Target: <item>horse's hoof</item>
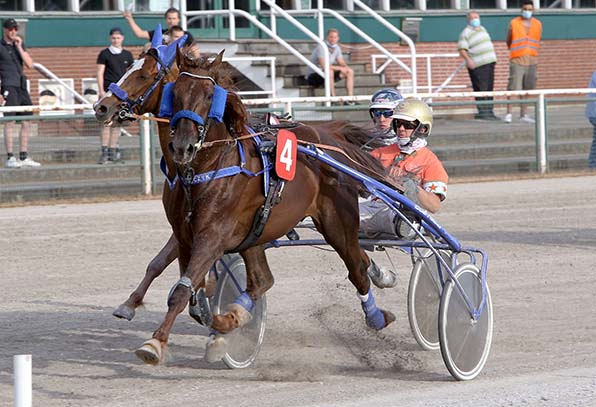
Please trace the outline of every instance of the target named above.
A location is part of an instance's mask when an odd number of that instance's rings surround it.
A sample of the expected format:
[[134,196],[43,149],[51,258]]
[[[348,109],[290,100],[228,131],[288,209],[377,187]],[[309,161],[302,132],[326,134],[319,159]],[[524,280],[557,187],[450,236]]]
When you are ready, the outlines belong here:
[[152,365],[156,365],[160,363],[162,356],[162,346],[158,339],[152,338],[144,343],[142,346],[135,351],[135,355],[143,361],[144,363]]
[[385,327],[386,327],[390,324],[396,320],[396,318],[394,314],[389,311],[383,310],[380,311],[383,313],[385,320]]
[[220,333],[224,334],[228,333],[237,328],[243,326],[252,319],[252,314],[239,304],[229,304],[227,307],[227,311],[224,315],[219,314],[213,316],[213,322],[211,325],[212,328]]
[[118,318],[125,319],[129,321],[130,321],[134,318],[135,314],[135,310],[132,308],[124,304],[121,304],[117,309],[113,311],[112,315]]
[[219,334],[215,336],[210,336],[206,346],[205,360],[209,363],[214,363],[222,360],[226,353],[227,343],[223,335]]

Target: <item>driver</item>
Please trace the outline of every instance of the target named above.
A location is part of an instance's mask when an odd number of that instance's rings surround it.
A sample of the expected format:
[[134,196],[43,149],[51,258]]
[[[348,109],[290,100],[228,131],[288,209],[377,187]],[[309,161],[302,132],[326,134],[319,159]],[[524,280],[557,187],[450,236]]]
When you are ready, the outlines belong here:
[[397,139],[397,135],[393,130],[391,125],[393,113],[398,104],[404,100],[400,92],[395,89],[389,88],[377,91],[372,97],[369,106],[369,114],[374,124],[374,128],[371,132],[371,140],[364,146],[386,146],[396,143]]
[[[389,177],[404,187],[404,195],[419,206],[432,213],[436,212],[441,208],[441,203],[446,197],[448,176],[442,164],[435,154],[427,146],[427,139],[431,132],[433,121],[432,112],[426,103],[414,98],[408,98],[398,104],[392,116],[392,128],[397,136],[397,141],[390,145],[378,148],[371,152],[388,170]],[[380,200],[374,198],[360,203],[360,231],[367,238],[377,238],[385,236],[389,238],[404,238],[400,232],[400,218],[385,204]],[[378,288],[393,287],[397,283],[395,272],[384,268],[378,268],[372,259],[368,271],[372,281]]]

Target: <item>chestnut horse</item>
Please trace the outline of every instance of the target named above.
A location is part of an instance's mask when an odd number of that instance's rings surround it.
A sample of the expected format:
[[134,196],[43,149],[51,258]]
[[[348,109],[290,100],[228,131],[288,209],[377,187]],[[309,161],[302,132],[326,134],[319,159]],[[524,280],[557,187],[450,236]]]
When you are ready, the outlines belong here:
[[[114,88],[115,92],[110,91],[94,105],[96,119],[107,125],[114,123],[123,124],[135,119],[131,113],[138,115],[150,113],[157,117],[160,112],[160,103],[164,85],[175,80],[178,76],[178,67],[175,60],[176,47],[184,42],[184,37],[174,43],[167,46],[162,46],[160,36],[161,30],[158,26],[153,37],[152,46],[119,82]],[[117,317],[132,320],[135,315],[135,311],[142,303],[150,284],[178,257],[178,244],[174,235],[171,235],[166,244],[152,260],[147,267],[145,275],[137,287],[130,295],[127,300],[116,308],[112,314]],[[370,142],[370,136],[367,132],[353,126],[344,121],[333,121],[315,126],[332,134],[336,138],[349,141],[358,145],[362,145]],[[167,179],[164,183],[164,191],[168,189],[169,181],[175,179],[176,169],[168,147],[170,139],[170,128],[166,122],[158,121],[158,127],[160,144],[164,159]],[[191,53],[195,49],[191,46],[181,48],[182,54]]]
[[[251,241],[255,216],[267,200],[263,190],[264,165],[261,151],[256,147],[259,141],[247,133],[248,114],[239,96],[229,89],[232,82],[221,67],[223,51],[214,59],[189,60],[178,51],[177,58],[180,73],[173,89],[170,149],[180,180],[170,191],[167,187],[163,196],[164,208],[177,240],[182,277],[172,288],[167,302],[168,310],[161,325],[135,354],[148,363],[156,363],[162,360],[172,326],[178,314],[184,310],[195,289],[204,279],[213,263],[226,253],[238,251],[242,247],[247,269],[247,289],[229,306],[224,314],[214,315],[211,328],[219,334],[207,344],[207,360],[215,360],[225,353],[225,334],[248,322],[253,304],[274,284],[264,251],[264,244],[284,235],[306,216],[311,216],[317,229],[343,260],[348,270],[348,277],[360,297],[367,325],[375,329],[382,329],[395,319],[392,314],[377,307],[372,294],[367,270],[371,262],[358,243],[359,214],[358,209],[358,194],[364,190],[360,183],[326,164],[300,154],[295,159],[295,178],[278,191],[280,200],[272,209],[262,232]],[[301,143],[314,143],[332,148],[330,155],[344,163],[383,181],[384,169],[378,161],[354,145],[340,140],[322,129],[303,125],[290,129]]]

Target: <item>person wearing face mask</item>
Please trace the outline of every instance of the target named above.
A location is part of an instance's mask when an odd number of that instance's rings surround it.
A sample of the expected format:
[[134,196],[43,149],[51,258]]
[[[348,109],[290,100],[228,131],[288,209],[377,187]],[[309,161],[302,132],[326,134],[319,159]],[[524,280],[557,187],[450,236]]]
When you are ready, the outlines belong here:
[[[354,80],[354,72],[347,64],[344,59],[339,43],[339,34],[337,29],[328,29],[325,43],[326,47],[319,45],[314,49],[310,59],[313,64],[317,65],[324,70],[324,53],[329,53],[330,85],[331,96],[336,96],[335,87],[335,83],[340,80],[346,79],[346,90],[348,96],[353,96]],[[308,66],[305,77],[310,86],[317,87],[324,85],[325,79]],[[344,105],[355,105],[355,101],[346,101]]]
[[[474,91],[493,91],[494,85],[494,73],[497,58],[491,38],[485,28],[481,25],[479,14],[475,11],[470,11],[467,15],[467,25],[460,35],[458,42],[458,50],[460,55],[465,61]],[[499,120],[494,113],[492,104],[477,104],[478,113],[475,115],[475,119],[494,120]],[[475,97],[477,101],[489,100],[492,101],[494,97]]]
[[[542,25],[540,21],[533,16],[534,7],[533,0],[523,0],[521,11],[521,15],[511,20],[506,37],[506,42],[510,52],[509,56],[510,62],[508,90],[529,90],[536,89],[538,53],[542,31]],[[521,104],[520,109],[520,122],[533,123],[536,121],[527,115],[527,104]],[[507,104],[507,113],[504,120],[509,123],[512,121],[511,104]]]
[[[440,209],[442,201],[446,198],[448,178],[447,173],[438,157],[427,147],[427,139],[431,133],[433,121],[432,112],[426,103],[414,98],[408,98],[398,104],[392,117],[392,127],[397,136],[397,143],[375,149],[371,153],[388,171],[388,176],[397,184],[401,185],[405,196],[420,207],[432,213],[436,212]],[[415,238],[409,226],[404,229],[400,218],[380,200],[372,198],[359,203],[361,236],[367,238],[410,239]],[[391,270],[378,267],[372,260],[367,270],[372,282],[379,288],[394,287],[397,282],[395,273]]]

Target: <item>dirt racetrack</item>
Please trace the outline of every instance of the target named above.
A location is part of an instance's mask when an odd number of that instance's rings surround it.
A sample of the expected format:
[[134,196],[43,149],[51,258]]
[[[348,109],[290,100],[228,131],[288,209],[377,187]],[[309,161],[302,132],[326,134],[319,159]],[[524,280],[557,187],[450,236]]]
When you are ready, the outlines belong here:
[[[148,292],[146,305],[131,322],[112,318],[111,311],[127,297],[143,275],[146,265],[170,234],[159,200],[94,204],[43,206],[0,209],[0,290],[0,407],[13,404],[12,355],[33,354],[33,406],[39,406],[319,406],[596,406],[596,176],[452,185],[442,211],[435,217],[448,231],[467,244],[484,248],[489,254],[488,280],[494,305],[494,335],[491,353],[483,371],[473,382],[454,382],[444,365],[440,352],[421,351],[411,335],[405,308],[410,259],[397,253],[393,258],[398,267],[400,284],[395,289],[376,291],[377,304],[396,313],[398,321],[379,333],[367,329],[354,290],[336,253],[310,248],[272,249],[267,252],[277,282],[268,294],[267,330],[263,347],[253,368],[229,371],[222,363],[208,365],[203,359],[207,331],[185,314],[179,317],[170,336],[170,361],[159,367],[146,366],[131,352],[151,335],[165,314],[167,292],[178,276],[177,266],[171,266]],[[374,255],[383,264],[383,254]]]

